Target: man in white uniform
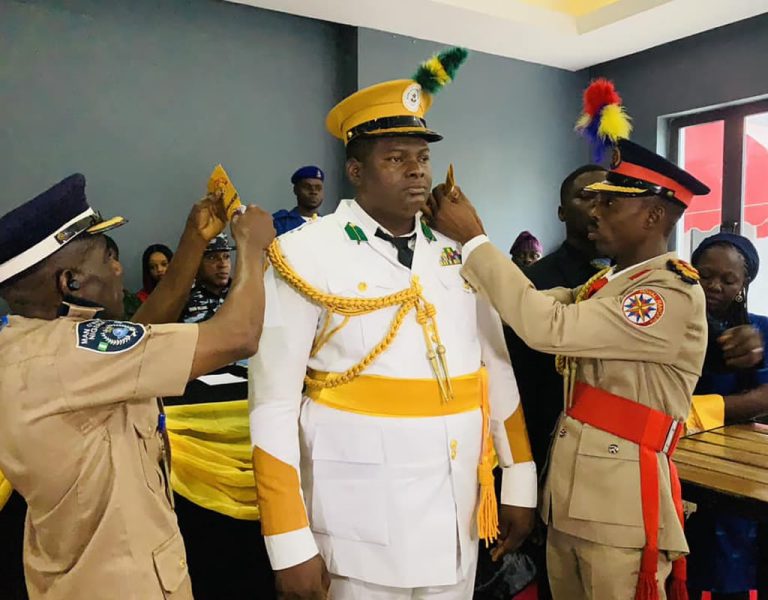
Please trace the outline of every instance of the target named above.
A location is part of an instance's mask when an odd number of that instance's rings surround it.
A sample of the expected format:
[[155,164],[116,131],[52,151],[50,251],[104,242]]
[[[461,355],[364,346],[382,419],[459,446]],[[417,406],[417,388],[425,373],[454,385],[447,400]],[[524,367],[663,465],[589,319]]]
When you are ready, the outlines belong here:
[[[461,279],[461,245],[431,230],[420,217],[432,183],[428,143],[442,138],[427,128],[423,117],[431,103],[429,81],[400,80],[379,84],[353,94],[334,108],[326,119],[330,132],[347,143],[346,174],[356,190],[355,200],[342,200],[335,213],[286,234],[271,248],[266,321],[259,351],[250,364],[250,416],[254,466],[266,543],[281,598],[324,598],[329,585],[332,600],[422,599],[468,600],[472,597],[479,538],[497,539],[495,558],[518,547],[531,529],[536,498],[536,477],[516,385],[498,317]],[[458,66],[454,48],[424,65],[452,76]],[[498,525],[492,474],[494,446],[503,474]]]

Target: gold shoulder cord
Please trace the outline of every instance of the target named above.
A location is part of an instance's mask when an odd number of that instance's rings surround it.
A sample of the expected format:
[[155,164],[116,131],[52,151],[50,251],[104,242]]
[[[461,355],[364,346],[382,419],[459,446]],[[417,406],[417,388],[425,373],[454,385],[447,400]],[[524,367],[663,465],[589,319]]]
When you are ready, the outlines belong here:
[[[576,366],[577,362],[576,358],[557,355],[555,358],[555,364],[557,372],[563,377],[564,395],[564,409],[567,409],[571,405],[576,376]],[[587,300],[591,285],[604,276],[610,271],[611,267],[606,267],[593,275],[580,289],[575,299],[575,304]]]
[[[279,241],[275,239],[267,250],[267,255],[276,272],[294,289],[311,301],[325,309],[325,316],[320,332],[315,339],[310,356],[315,356],[320,349],[354,317],[368,314],[385,308],[399,306],[388,331],[380,342],[358,363],[343,373],[334,373],[321,380],[304,377],[307,388],[333,388],[349,382],[357,377],[379,356],[391,345],[408,313],[415,309],[417,322],[422,326],[428,358],[439,385],[442,399],[446,402],[453,398],[453,393],[445,355],[446,351],[441,342],[435,318],[437,309],[422,296],[423,289],[417,276],[412,277],[410,287],[390,295],[373,298],[351,298],[332,295],[316,289],[294,271],[282,254]],[[340,324],[331,329],[331,321],[334,313],[344,317]]]

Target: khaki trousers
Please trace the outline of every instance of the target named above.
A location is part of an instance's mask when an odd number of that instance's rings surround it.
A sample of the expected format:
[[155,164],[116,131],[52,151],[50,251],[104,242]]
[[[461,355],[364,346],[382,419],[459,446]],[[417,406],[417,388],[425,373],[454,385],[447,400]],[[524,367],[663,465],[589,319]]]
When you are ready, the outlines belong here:
[[[554,600],[634,600],[642,553],[642,549],[621,548],[598,544],[562,533],[550,526],[548,530],[547,547],[547,564],[549,581]],[[664,584],[671,571],[672,564],[664,551],[660,551],[657,578],[659,585],[659,600],[666,600]]]

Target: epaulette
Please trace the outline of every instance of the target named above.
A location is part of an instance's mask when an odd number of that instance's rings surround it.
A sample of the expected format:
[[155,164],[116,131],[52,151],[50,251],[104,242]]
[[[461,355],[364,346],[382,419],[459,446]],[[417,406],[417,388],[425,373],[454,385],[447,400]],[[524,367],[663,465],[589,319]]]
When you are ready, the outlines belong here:
[[311,218],[310,220],[306,221],[297,227],[294,228],[279,235],[289,235],[295,233],[321,221],[322,217],[318,216],[315,218]]
[[685,261],[678,259],[671,259],[667,261],[667,269],[675,273],[685,282],[692,285],[698,284],[700,277],[697,269]]

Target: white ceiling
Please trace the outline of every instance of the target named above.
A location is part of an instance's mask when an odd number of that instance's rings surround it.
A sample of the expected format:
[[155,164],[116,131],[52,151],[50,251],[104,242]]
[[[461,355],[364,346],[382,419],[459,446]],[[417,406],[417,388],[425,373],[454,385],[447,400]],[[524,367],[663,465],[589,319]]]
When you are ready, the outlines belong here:
[[[598,2],[593,0],[270,0],[228,0],[234,2],[322,20],[379,30],[450,45],[461,45],[473,50],[571,70],[577,70],[767,12],[768,0],[617,0]],[[600,6],[590,10],[588,6]]]

